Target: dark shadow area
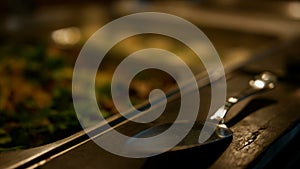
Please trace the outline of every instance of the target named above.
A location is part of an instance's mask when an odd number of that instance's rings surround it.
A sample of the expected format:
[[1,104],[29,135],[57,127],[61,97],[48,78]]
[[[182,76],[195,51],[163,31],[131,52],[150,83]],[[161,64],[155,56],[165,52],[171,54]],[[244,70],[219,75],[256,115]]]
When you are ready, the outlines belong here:
[[214,161],[218,159],[220,155],[221,155],[231,142],[232,141],[232,137],[227,137],[229,138],[218,140],[220,141],[210,143],[205,145],[187,149],[176,151],[167,152],[153,157],[148,158],[144,165],[141,169],[153,169],[153,168],[157,169],[170,168],[170,167],[175,168],[186,168],[190,166],[193,166],[201,168],[208,168]]
[[[174,168],[185,168],[188,166],[198,166],[202,168],[206,168],[210,166],[213,162],[219,158],[219,157],[224,151],[232,141],[232,132],[228,129],[218,128],[212,136],[203,144],[199,144],[198,139],[200,134],[203,128],[203,124],[199,122],[196,122],[192,129],[186,137],[176,146],[170,150],[164,153],[148,158],[143,167],[143,169],[162,168],[170,168],[171,165],[173,169]],[[172,124],[166,124],[164,125],[158,126],[150,129],[143,132],[136,136],[140,137],[156,135],[161,132],[160,130],[168,128]],[[176,125],[186,125],[186,123],[179,123]]]
[[272,100],[274,99],[264,98],[258,98],[250,101],[239,113],[227,122],[226,121],[226,125],[230,128],[231,127],[252,113],[260,109],[271,105],[276,103],[278,101]]
[[287,130],[289,131],[285,133],[270,146],[269,147],[265,152],[254,161],[252,163],[249,167],[250,168],[260,168],[271,169],[275,168],[288,169],[294,169],[299,168],[300,152],[300,144],[299,146],[300,138],[300,121],[299,121],[294,125],[293,125]]

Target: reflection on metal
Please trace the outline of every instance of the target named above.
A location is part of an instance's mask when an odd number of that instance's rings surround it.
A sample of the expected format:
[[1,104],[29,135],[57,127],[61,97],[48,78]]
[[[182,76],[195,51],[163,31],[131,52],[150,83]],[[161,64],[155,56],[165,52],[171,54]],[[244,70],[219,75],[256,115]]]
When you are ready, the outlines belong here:
[[249,83],[249,88],[248,88],[244,91],[243,91],[236,97],[229,97],[226,102],[224,106],[220,107],[210,118],[212,120],[216,120],[220,121],[221,124],[224,123],[224,118],[226,114],[232,106],[250,96],[259,92],[259,91],[263,91],[274,88],[277,81],[277,77],[273,74],[269,72],[265,72],[255,77],[255,79],[251,80]]
[[300,19],[300,3],[298,2],[289,2],[291,3],[287,4],[286,9],[287,14],[291,17],[295,19]]
[[252,81],[252,85],[256,88],[261,89],[265,87],[265,85],[264,81],[260,80],[254,80],[256,81]]
[[225,107],[226,106],[222,106],[222,107],[218,109],[215,113],[216,114],[212,114],[214,115],[210,117],[211,120],[215,120],[215,119],[219,121],[224,117],[225,117],[227,111]]
[[63,46],[71,46],[76,44],[80,41],[81,37],[81,33],[79,29],[80,28],[74,27],[67,27],[69,28],[64,28],[53,31],[51,35],[52,40],[57,44]]
[[238,102],[238,99],[234,97],[231,97],[227,100],[231,103],[235,103]]
[[258,90],[263,89],[267,89],[267,88],[271,89],[275,87],[275,84],[277,80],[275,76],[271,73],[270,72],[266,72],[262,74],[256,78],[256,79],[249,82],[250,86],[254,87],[253,88]]

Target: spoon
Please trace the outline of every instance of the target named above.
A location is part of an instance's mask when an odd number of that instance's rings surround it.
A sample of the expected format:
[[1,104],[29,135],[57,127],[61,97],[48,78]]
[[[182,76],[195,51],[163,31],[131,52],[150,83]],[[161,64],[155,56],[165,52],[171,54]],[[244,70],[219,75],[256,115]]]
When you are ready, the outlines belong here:
[[[159,155],[160,156],[166,156],[170,157],[170,153],[178,152],[182,156],[186,154],[191,151],[198,151],[194,148],[200,148],[204,145],[210,145],[211,143],[224,142],[228,141],[229,138],[232,138],[233,132],[228,128],[224,122],[225,116],[230,109],[237,103],[255,94],[272,89],[274,88],[277,81],[277,77],[273,74],[269,72],[264,72],[254,77],[254,79],[249,81],[249,86],[238,95],[230,97],[226,100],[225,104],[218,109],[209,119],[205,124],[207,130],[201,131],[204,126],[203,122],[196,121],[193,127],[185,138],[174,147],[168,151]],[[167,123],[149,128],[140,132],[132,137],[137,138],[145,138],[157,135],[168,129],[172,125],[178,125],[183,126],[188,124],[190,122],[177,122],[173,123]],[[198,139],[201,132],[209,131],[209,127],[214,130],[213,134],[204,142],[200,144]],[[144,145],[143,147],[135,147],[135,150],[131,151],[156,151],[152,149],[148,149]],[[132,143],[133,140],[128,139],[128,144]],[[176,135],[176,133],[171,133],[172,136]]]

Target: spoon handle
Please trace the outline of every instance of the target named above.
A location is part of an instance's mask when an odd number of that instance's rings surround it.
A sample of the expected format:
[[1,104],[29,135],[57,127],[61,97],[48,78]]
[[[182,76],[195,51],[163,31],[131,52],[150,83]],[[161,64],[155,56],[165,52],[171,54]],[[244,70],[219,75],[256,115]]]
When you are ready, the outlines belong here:
[[254,79],[249,81],[249,85],[245,90],[241,91],[238,95],[230,97],[226,100],[225,105],[219,108],[210,118],[212,120],[217,120],[221,122],[219,123],[224,123],[224,118],[226,114],[232,106],[248,97],[263,91],[266,91],[274,88],[277,82],[277,78],[273,73],[269,72],[264,72],[254,77]]

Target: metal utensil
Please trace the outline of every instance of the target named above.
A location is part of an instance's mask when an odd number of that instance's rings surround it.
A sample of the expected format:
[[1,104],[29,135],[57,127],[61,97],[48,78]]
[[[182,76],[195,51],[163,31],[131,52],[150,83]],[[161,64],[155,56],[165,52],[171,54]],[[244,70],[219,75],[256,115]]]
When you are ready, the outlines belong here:
[[[204,143],[200,144],[198,140],[201,131],[204,125],[203,123],[196,121],[193,127],[187,136],[178,144],[167,152],[162,154],[175,152],[180,151],[181,154],[185,154],[184,151],[190,151],[190,149],[217,142],[223,141],[227,138],[232,138],[233,132],[228,128],[224,122],[224,118],[225,116],[232,106],[248,97],[263,91],[269,90],[274,88],[277,81],[277,79],[275,75],[269,72],[264,72],[254,77],[254,79],[249,81],[249,86],[237,96],[230,97],[226,100],[225,104],[221,107],[210,117],[209,122],[205,124],[208,128],[210,127],[215,130],[214,132]],[[138,138],[144,138],[154,136],[159,134],[168,129],[172,125],[178,125],[182,126],[187,125],[188,122],[179,122],[175,123],[168,123],[160,125],[144,130],[140,132],[133,137]],[[137,149],[135,151],[156,151],[152,149],[148,149],[144,146],[145,147],[134,147]],[[172,136],[176,135],[176,133],[171,133]],[[216,127],[215,119],[218,122]],[[132,140],[129,140],[128,143],[132,143]]]

